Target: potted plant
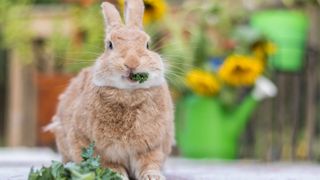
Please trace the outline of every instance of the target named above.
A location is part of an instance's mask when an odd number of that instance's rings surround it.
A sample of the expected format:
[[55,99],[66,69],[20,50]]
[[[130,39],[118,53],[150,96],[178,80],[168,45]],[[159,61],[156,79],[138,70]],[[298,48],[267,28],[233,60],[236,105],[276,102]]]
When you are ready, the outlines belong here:
[[[178,148],[183,156],[195,158],[213,158],[232,159],[236,157],[238,148],[238,139],[253,111],[262,99],[275,96],[276,88],[272,82],[263,76],[268,72],[265,65],[269,55],[275,52],[275,46],[259,33],[248,26],[244,26],[239,22],[234,24],[234,18],[239,19],[240,15],[234,14],[226,17],[227,5],[221,2],[212,3],[207,2],[201,5],[189,4],[184,5],[184,15],[175,15],[188,21],[177,20],[173,23],[167,19],[167,26],[171,35],[168,41],[168,46],[161,49],[165,57],[172,57],[169,62],[169,80],[178,94],[176,106],[176,136]],[[241,11],[230,11],[236,12],[241,14]]]
[[[200,70],[193,70],[187,76],[187,83],[194,92],[186,96],[177,107],[177,113],[178,121],[182,122],[178,128],[178,145],[181,151],[182,155],[195,158],[211,158],[232,159],[236,157],[238,148],[238,141],[239,137],[243,131],[248,120],[260,101],[267,97],[273,97],[276,93],[276,89],[273,83],[265,77],[260,77],[258,67],[254,67],[254,62],[250,62],[250,57],[233,55],[227,58],[217,74]],[[237,86],[250,86],[255,84],[253,90],[246,94],[240,102],[229,104],[225,92],[220,91],[230,91],[232,97],[236,91]],[[228,87],[221,87],[218,78],[226,83]]]

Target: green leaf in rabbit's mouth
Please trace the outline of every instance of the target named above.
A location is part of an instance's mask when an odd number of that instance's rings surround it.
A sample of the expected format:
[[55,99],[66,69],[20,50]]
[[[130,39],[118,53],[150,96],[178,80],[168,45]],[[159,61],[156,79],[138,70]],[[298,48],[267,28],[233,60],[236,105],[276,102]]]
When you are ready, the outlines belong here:
[[130,73],[129,78],[130,80],[135,81],[139,81],[137,82],[141,83],[145,82],[148,78],[149,74],[147,73]]

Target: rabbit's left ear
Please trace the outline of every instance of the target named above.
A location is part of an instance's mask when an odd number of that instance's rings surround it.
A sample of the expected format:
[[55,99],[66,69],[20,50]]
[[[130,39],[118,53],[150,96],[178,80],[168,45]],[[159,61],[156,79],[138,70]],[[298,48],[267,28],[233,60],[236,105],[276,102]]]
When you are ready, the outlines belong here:
[[140,28],[141,30],[143,27],[143,21],[144,9],[144,5],[143,0],[125,0],[125,8],[124,12],[125,20],[126,25]]
[[103,2],[101,5],[105,23],[107,31],[108,32],[113,28],[121,25],[122,24],[120,15],[116,8],[111,4],[107,2]]

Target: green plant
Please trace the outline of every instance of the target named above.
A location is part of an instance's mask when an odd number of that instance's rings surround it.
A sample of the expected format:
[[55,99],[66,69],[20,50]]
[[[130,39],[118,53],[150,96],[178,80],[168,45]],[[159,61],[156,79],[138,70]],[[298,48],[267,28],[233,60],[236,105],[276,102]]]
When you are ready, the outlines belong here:
[[160,49],[160,52],[164,58],[168,58],[168,65],[167,76],[171,87],[185,93],[186,89],[184,82],[184,75],[193,68],[210,69],[208,61],[213,57],[222,57],[232,52],[232,49],[224,46],[225,42],[230,41],[230,36],[236,24],[242,22],[246,16],[243,9],[238,2],[228,0],[224,1],[212,0],[208,0],[194,1],[186,1],[179,10],[169,14],[164,24],[166,30],[169,35],[164,44]]
[[63,163],[56,161],[52,161],[51,166],[47,167],[43,167],[38,170],[34,170],[32,167],[27,180],[70,180],[68,179],[75,180],[121,180],[122,178],[120,175],[110,169],[101,167],[100,160],[100,156],[94,156],[94,143],[91,143],[88,148],[84,148],[82,151],[82,162],[78,164],[71,162],[64,165]]
[[65,58],[67,62],[65,66],[65,71],[70,72],[77,72],[82,69],[82,68],[92,64],[100,55],[104,49],[104,30],[105,30],[102,16],[101,11],[100,3],[96,3],[86,8],[79,6],[75,6],[71,9],[75,24],[78,30],[78,38],[80,42],[71,42],[70,46],[68,46],[68,50]]
[[81,6],[74,5],[68,8],[69,13],[72,18],[72,22],[75,27],[75,32],[71,36],[61,33],[60,27],[64,21],[60,19],[56,19],[53,34],[48,40],[48,44],[54,56],[55,70],[61,72],[68,72],[75,73],[79,71],[84,67],[91,65],[100,54],[103,50],[104,29],[103,24],[102,18],[100,13],[101,11],[100,7],[98,3],[97,3],[85,8]]
[[[101,10],[98,2],[88,7],[84,7],[74,4],[67,7],[65,13],[70,15],[71,22],[74,27],[75,31],[72,35],[67,35],[60,30],[66,21],[59,16],[53,18],[54,24],[52,31],[52,35],[45,39],[46,45],[51,53],[54,61],[54,71],[59,72],[68,72],[75,73],[84,67],[90,65],[99,55],[103,50],[104,29],[101,14]],[[0,48],[13,50],[23,62],[28,64],[33,62],[33,44],[32,42],[36,36],[31,30],[30,26],[32,21],[32,12],[35,7],[32,0],[20,0],[12,1],[0,0],[0,36],[2,39],[0,43]]]
[[32,61],[31,54],[31,48],[32,33],[30,32],[28,27],[30,7],[30,0],[20,0],[12,1],[0,0],[0,31],[2,39],[0,46],[1,48],[10,49],[15,49],[18,56],[23,57],[22,59],[25,63],[29,63]]
[[129,78],[134,81],[139,81],[137,82],[142,83],[148,79],[148,75],[150,74],[147,73],[130,73],[130,74]]

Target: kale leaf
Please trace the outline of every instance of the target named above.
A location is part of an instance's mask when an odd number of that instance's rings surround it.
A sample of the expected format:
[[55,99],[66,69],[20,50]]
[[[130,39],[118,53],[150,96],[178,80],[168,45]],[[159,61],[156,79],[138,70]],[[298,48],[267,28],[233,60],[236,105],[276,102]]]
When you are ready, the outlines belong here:
[[129,78],[134,81],[139,81],[137,82],[142,83],[148,79],[149,74],[147,73],[130,73]]
[[94,156],[94,143],[91,143],[88,148],[83,148],[81,156],[83,160],[78,164],[71,162],[64,164],[60,162],[56,161],[52,161],[52,164],[48,167],[43,167],[38,170],[34,170],[34,168],[31,168],[28,178],[28,180],[122,180],[122,176],[108,168],[101,167],[100,160],[100,156]]

